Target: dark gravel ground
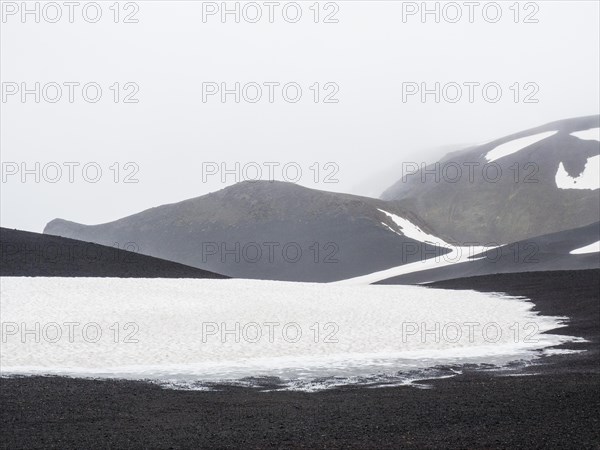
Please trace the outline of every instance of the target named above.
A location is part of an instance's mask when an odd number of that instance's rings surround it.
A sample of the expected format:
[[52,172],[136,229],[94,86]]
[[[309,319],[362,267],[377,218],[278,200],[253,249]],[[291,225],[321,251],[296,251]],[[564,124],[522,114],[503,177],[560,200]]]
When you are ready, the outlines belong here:
[[587,338],[592,343],[571,345],[572,348],[587,349],[585,353],[549,357],[518,372],[522,376],[506,376],[501,372],[466,370],[459,376],[427,382],[428,390],[409,387],[380,388],[350,387],[315,393],[279,392],[260,392],[255,389],[229,387],[217,392],[183,391],[166,390],[148,383],[128,381],[101,381],[48,377],[4,378],[0,380],[1,424],[0,444],[6,448],[341,448],[600,448],[600,388],[598,346],[600,323],[600,270],[507,274],[435,283],[435,287],[498,291],[531,297],[542,314],[565,315],[571,318],[570,325],[563,332]]

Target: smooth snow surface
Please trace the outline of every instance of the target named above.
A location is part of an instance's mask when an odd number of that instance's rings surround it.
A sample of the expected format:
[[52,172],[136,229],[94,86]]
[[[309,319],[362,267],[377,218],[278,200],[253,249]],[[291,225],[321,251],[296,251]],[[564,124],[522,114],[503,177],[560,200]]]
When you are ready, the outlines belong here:
[[593,140],[600,141],[600,128],[592,128],[590,129],[571,133],[571,136],[573,136],[583,140]]
[[489,163],[517,152],[525,148],[551,136],[555,135],[558,131],[551,131],[528,136],[513,140],[500,145],[488,152],[485,156]]
[[[245,377],[280,377],[290,388],[315,389],[346,383],[377,379],[398,380],[399,372],[414,378],[415,369],[425,373],[442,364],[479,363],[505,364],[509,361],[535,358],[543,348],[575,339],[571,337],[540,333],[561,326],[561,318],[541,316],[531,310],[532,304],[523,300],[469,291],[453,291],[404,286],[361,286],[246,280],[71,278],[33,278],[5,277],[0,279],[2,320],[1,374],[57,374],[77,376],[149,379],[164,383],[202,388],[201,384],[229,380],[244,382]],[[426,328],[434,333],[422,335]]]
[[578,177],[571,177],[565,169],[562,162],[560,164],[555,177],[555,181],[558,188],[563,189],[568,189],[593,190],[600,189],[600,155],[588,158],[583,172]]
[[580,248],[575,249],[570,252],[570,254],[584,254],[600,252],[600,241],[591,244]]

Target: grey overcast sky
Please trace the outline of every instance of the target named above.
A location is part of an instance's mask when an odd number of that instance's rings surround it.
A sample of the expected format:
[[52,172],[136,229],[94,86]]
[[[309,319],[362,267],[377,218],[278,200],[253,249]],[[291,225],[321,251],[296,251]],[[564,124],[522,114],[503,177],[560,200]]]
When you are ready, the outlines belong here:
[[[1,226],[41,232],[47,222],[57,217],[89,224],[103,223],[152,207],[216,191],[244,177],[228,174],[224,184],[217,174],[203,180],[203,169],[254,162],[263,168],[263,177],[268,177],[268,163],[279,163],[272,173],[282,180],[282,166],[287,163],[289,180],[297,167],[303,172],[299,183],[312,188],[375,196],[400,177],[401,161],[423,162],[457,145],[478,143],[559,119],[599,113],[599,2],[591,1],[499,2],[502,15],[496,22],[496,7],[484,1],[472,12],[464,2],[439,3],[440,19],[411,10],[422,2],[369,1],[299,2],[302,17],[294,24],[297,6],[282,1],[273,11],[273,24],[269,20],[269,6],[262,2],[240,6],[240,24],[233,15],[211,14],[222,2],[158,1],[122,2],[116,9],[111,2],[100,2],[101,18],[94,24],[96,9],[84,1],[73,13],[73,24],[64,2],[56,2],[63,16],[54,24],[58,8],[41,3],[39,24],[34,13],[21,17],[21,2],[2,2],[0,76],[2,87],[0,146],[4,173],[1,188]],[[438,81],[446,90],[439,103],[431,96],[402,96],[412,86],[433,88]],[[83,99],[82,85],[96,82],[103,92],[96,104]],[[240,82],[241,103],[234,102],[234,95],[206,95],[209,88],[234,87]],[[485,99],[481,86],[493,82],[503,90],[497,103]],[[32,89],[40,82],[40,103],[32,93],[21,98],[21,88]],[[463,98],[451,104],[456,92],[453,82],[463,86]],[[470,103],[466,83],[480,83]],[[81,83],[73,88],[73,104],[68,101],[68,82]],[[273,88],[273,103],[269,102],[268,82],[281,83]],[[262,85],[262,98],[254,104],[256,84]],[[303,90],[301,99],[291,104],[297,85]],[[62,87],[62,97],[53,104],[57,91],[53,82]],[[73,183],[66,163],[79,163],[72,167]],[[90,100],[95,96],[93,86],[86,91]],[[281,86],[289,84],[285,101]],[[252,164],[245,175],[254,177]],[[23,167],[32,173],[21,178]],[[260,9],[262,17],[251,24]],[[36,162],[40,164],[36,183]],[[35,11],[35,2],[26,3]],[[99,166],[103,175],[94,175]]]

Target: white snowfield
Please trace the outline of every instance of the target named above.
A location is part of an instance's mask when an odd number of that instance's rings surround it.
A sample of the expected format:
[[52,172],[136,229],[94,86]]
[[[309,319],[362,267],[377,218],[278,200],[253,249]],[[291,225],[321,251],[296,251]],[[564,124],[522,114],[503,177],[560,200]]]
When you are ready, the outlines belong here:
[[600,155],[586,159],[587,161],[583,172],[578,177],[571,177],[566,171],[562,162],[560,163],[555,177],[555,181],[558,188],[563,189],[595,190],[600,188]]
[[446,242],[440,238],[423,232],[420,228],[409,221],[389,212],[379,209],[389,217],[401,228],[401,232],[395,231],[383,222],[382,224],[396,234],[403,235],[410,238],[425,244],[429,244],[438,248],[448,249],[449,252],[438,257],[427,257],[423,249],[421,260],[388,269],[340,281],[333,284],[349,284],[353,285],[370,284],[390,278],[411,273],[482,259],[483,257],[474,258],[475,255],[481,254],[488,250],[493,250],[495,246],[455,246]]
[[532,304],[523,300],[469,291],[454,291],[402,286],[357,286],[248,280],[65,278],[21,278],[1,277],[2,341],[0,357],[2,374],[58,374],[76,376],[133,378],[189,382],[234,379],[251,376],[277,376],[291,380],[330,376],[348,377],[378,373],[389,373],[447,363],[476,362],[502,363],[517,359],[531,359],[540,354],[538,350],[575,339],[570,337],[541,333],[561,326],[562,318],[541,316],[531,310]]
[[596,242],[580,248],[575,249],[570,252],[570,254],[584,254],[595,253],[600,252],[600,241]]
[[584,140],[593,140],[600,141],[600,128],[596,127],[597,128],[593,128],[576,132],[571,133],[570,135],[578,138]]
[[555,135],[558,131],[552,131],[548,132],[545,132],[520,138],[507,142],[496,147],[485,155],[488,162],[493,162],[499,159],[515,153],[525,148],[551,136]]

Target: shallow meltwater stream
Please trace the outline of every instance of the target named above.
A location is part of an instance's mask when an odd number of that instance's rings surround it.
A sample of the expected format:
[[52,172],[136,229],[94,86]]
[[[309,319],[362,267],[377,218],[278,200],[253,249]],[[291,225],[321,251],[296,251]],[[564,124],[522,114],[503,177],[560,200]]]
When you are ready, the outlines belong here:
[[526,364],[539,356],[545,349],[579,338],[552,334],[551,330],[560,327],[564,318],[544,316],[532,311],[532,303],[522,299],[472,291],[443,290],[409,286],[364,286],[247,280],[73,278],[20,278],[4,277],[0,280],[2,321],[1,375],[49,374],[101,378],[147,379],[176,388],[205,388],[215,383],[229,382],[245,385],[260,385],[264,380],[275,379],[285,388],[312,390],[347,384],[396,384],[457,373],[452,367],[467,364],[490,364],[501,366],[516,360]]

